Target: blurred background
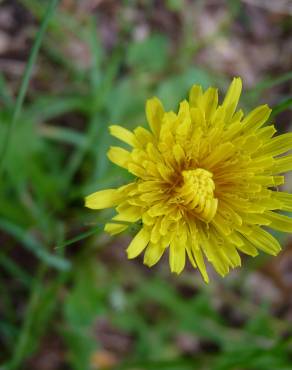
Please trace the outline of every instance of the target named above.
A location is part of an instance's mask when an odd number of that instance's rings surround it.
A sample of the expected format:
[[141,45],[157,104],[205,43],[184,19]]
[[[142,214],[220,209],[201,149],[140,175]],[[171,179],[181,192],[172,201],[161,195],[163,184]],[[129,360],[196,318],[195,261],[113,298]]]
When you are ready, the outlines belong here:
[[[132,236],[127,234],[114,238],[104,234],[102,225],[110,218],[112,211],[93,212],[83,207],[83,196],[99,189],[118,186],[128,182],[129,174],[109,162],[106,156],[107,149],[116,142],[108,133],[108,124],[120,124],[128,128],[145,125],[144,104],[146,99],[156,95],[161,98],[168,109],[175,109],[194,83],[217,86],[223,94],[233,76],[241,76],[245,82],[241,106],[245,112],[261,103],[268,103],[274,110],[271,119],[280,133],[291,131],[292,2],[288,0],[79,0],[61,0],[54,14],[48,14],[46,9],[52,1],[38,0],[0,0],[0,148],[2,153],[0,191],[0,370],[45,370],[149,369],[184,370],[290,370],[292,366],[292,242],[288,235],[276,234],[284,249],[277,258],[261,255],[254,259],[243,257],[243,266],[222,279],[210,269],[211,281],[209,285],[204,284],[198,272],[189,267],[179,276],[171,276],[166,258],[151,270],[143,266],[141,258],[130,262],[126,258],[125,249]],[[44,16],[48,22],[37,59],[31,66],[31,75],[25,70],[28,60],[33,61],[32,47],[39,34]],[[29,84],[20,115],[15,114],[21,83],[29,75]],[[292,191],[292,174],[286,178],[285,191]],[[75,243],[65,244],[73,238]]]

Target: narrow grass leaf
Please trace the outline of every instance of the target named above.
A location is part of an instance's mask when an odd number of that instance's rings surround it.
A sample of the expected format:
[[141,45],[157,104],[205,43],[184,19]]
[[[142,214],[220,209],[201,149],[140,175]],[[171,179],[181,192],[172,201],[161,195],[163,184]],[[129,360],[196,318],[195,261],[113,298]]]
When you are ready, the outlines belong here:
[[43,245],[38,241],[30,234],[25,230],[19,226],[14,224],[9,221],[0,218],[0,229],[1,229],[11,235],[17,240],[22,243],[23,246],[46,264],[57,269],[62,270],[68,270],[70,267],[70,262],[63,258],[59,256],[51,254],[46,250],[44,245]]
[[50,19],[54,13],[54,11],[58,3],[58,0],[50,0],[47,10],[42,21],[31,50],[27,64],[25,69],[20,88],[19,93],[17,97],[13,114],[11,122],[7,129],[5,134],[5,138],[3,142],[3,146],[0,153],[0,173],[1,173],[5,159],[6,154],[8,150],[12,135],[14,129],[23,105],[24,100],[29,84],[30,79],[32,74],[33,67],[35,63],[42,41]]
[[291,110],[292,104],[292,97],[286,99],[274,107],[271,114],[271,118],[272,118],[276,116],[280,113],[290,108]]

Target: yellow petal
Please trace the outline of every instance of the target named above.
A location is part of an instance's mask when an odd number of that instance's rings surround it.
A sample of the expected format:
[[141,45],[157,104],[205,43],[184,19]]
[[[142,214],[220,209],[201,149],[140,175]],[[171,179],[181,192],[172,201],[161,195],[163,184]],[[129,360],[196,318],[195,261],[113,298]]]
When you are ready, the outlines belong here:
[[[236,112],[234,114],[231,121],[230,120],[230,124],[240,121],[241,121],[242,117],[243,119],[244,113],[241,109]],[[217,112],[216,113],[217,115]]]
[[200,85],[193,85],[190,91],[189,96],[189,102],[192,107],[197,107],[199,98],[203,95],[202,88]]
[[255,247],[269,254],[273,255],[277,255],[281,249],[281,247],[278,241],[270,234],[259,227],[255,227],[252,229],[252,233],[245,237],[255,246]]
[[244,216],[244,218],[245,222],[249,224],[262,225],[270,225],[271,223],[265,216],[265,214],[250,213],[246,213]]
[[107,223],[105,226],[104,230],[110,234],[113,235],[115,235],[127,229],[128,227],[128,225],[126,225],[118,223]]
[[285,133],[287,134],[280,135],[273,138],[269,141],[260,149],[259,154],[263,155],[262,154],[275,156],[286,152],[292,149],[292,133]]
[[164,215],[169,212],[169,206],[166,204],[156,203],[158,204],[155,204],[149,208],[147,213],[152,217],[155,217]]
[[243,243],[242,245],[237,245],[237,249],[244,253],[253,257],[257,256],[258,255],[258,251],[255,247],[255,246],[251,244],[248,240],[248,239],[242,237]]
[[229,262],[221,252],[220,254],[220,250],[213,250],[209,248],[211,247],[207,247],[204,251],[209,261],[211,262],[215,269],[217,273],[223,277],[229,272]]
[[205,117],[206,121],[210,121],[212,119],[213,115],[214,114],[218,104],[218,90],[215,88],[208,88],[200,100],[200,105],[201,109],[205,112]]
[[127,249],[127,254],[129,259],[135,258],[136,257],[144,250],[148,243],[150,239],[150,234],[148,230],[144,227],[139,231],[131,242]]
[[292,233],[292,218],[289,217],[284,215],[269,211],[267,211],[266,213],[265,211],[265,216],[270,222],[269,227],[280,231]]
[[234,268],[238,266],[241,266],[241,259],[236,249],[233,245],[229,244],[230,245],[226,244],[228,245],[223,245],[220,250],[221,250],[222,254],[223,252],[226,258],[227,258],[229,262],[231,267]]
[[117,189],[108,189],[106,190],[102,190],[94,193],[90,195],[85,198],[85,206],[92,209],[100,209],[109,208],[114,206],[118,204],[122,198]]
[[240,78],[234,78],[229,87],[226,95],[224,100],[222,104],[226,111],[226,115],[225,117],[226,123],[228,123],[232,117],[236,109],[240,96],[242,88],[242,82]]
[[164,109],[162,104],[158,98],[154,97],[153,98],[148,100],[146,103],[146,114],[147,120],[152,131],[158,138],[160,131],[160,129],[164,113]]
[[128,164],[131,158],[130,153],[126,150],[122,148],[118,147],[110,147],[110,148],[107,154],[109,159],[114,163],[119,166],[127,169],[128,168]]
[[258,107],[253,110],[246,116],[242,122],[242,126],[245,131],[251,130],[254,131],[262,126],[268,119],[271,113],[271,110],[267,105],[263,105]]
[[182,136],[184,138],[181,138],[183,142],[190,131],[192,127],[191,122],[190,109],[189,104],[185,99],[184,101],[180,103],[179,111],[178,114],[178,118],[179,124],[177,127],[177,132],[176,132],[178,136]]
[[226,160],[232,156],[236,150],[235,146],[232,143],[228,142],[217,146],[207,158],[203,162],[205,167],[207,168],[211,168],[215,166],[218,163]]
[[161,190],[162,184],[160,181],[156,180],[152,181],[144,181],[138,184],[138,190],[143,193],[144,192],[157,192]]
[[165,249],[161,244],[157,244],[149,243],[145,251],[144,258],[144,264],[150,267],[154,265],[159,261],[163,254],[165,250]]
[[172,220],[167,216],[166,216],[162,218],[160,229],[160,233],[161,235],[166,236],[168,231],[171,226],[173,222],[173,220]]
[[[166,139],[166,135],[170,134],[174,133],[176,130],[178,122],[177,116],[174,112],[170,111],[171,112],[165,112],[163,117],[162,124],[160,132],[160,138]],[[171,140],[172,136],[170,135],[169,137]]]
[[161,163],[158,163],[157,168],[160,174],[162,179],[170,183],[173,176],[173,172],[170,168],[163,164],[163,162],[159,162]]
[[155,224],[154,224],[151,232],[151,236],[150,239],[152,243],[157,244],[161,238],[162,234],[161,236],[160,232],[161,218],[157,218]]
[[173,154],[176,161],[179,165],[182,164],[185,159],[185,153],[181,146],[179,144],[175,144],[172,149],[173,150]]
[[128,144],[133,147],[137,145],[137,141],[134,134],[130,131],[118,125],[111,125],[109,128],[111,135]]
[[225,276],[228,272],[229,271],[228,262],[224,256],[225,255],[220,254],[220,250],[215,239],[216,238],[209,238],[213,235],[210,233],[208,238],[204,229],[200,228],[199,229],[200,243],[199,241],[200,246],[207,258],[213,265],[215,269],[221,276]]
[[224,235],[228,236],[227,235],[231,234],[232,231],[231,226],[231,222],[223,217],[222,216],[218,211],[217,213],[212,221],[212,223],[220,234]]
[[185,264],[185,256],[186,252],[185,247],[177,238],[176,240],[171,242],[169,250],[169,261],[171,272],[178,274],[180,274],[184,268]]
[[236,145],[238,145],[236,144],[241,142],[241,151],[242,150],[247,151],[251,154],[257,151],[258,149],[262,144],[262,143],[258,138],[257,136],[253,134],[254,135],[245,136],[245,140],[246,141],[242,142],[240,137],[238,142],[236,139],[235,139],[233,143]]
[[146,129],[144,127],[138,126],[134,131],[135,136],[140,145],[145,146],[146,146],[148,142],[152,142],[153,140],[153,135]]
[[257,135],[258,138],[263,141],[268,141],[277,131],[273,125],[269,125],[269,126],[264,127],[258,130]]
[[153,191],[151,192],[144,192],[140,197],[141,200],[148,203],[153,203],[157,201],[162,201],[166,199],[165,193],[164,195],[161,191]]
[[189,260],[194,268],[197,268],[197,265],[194,258],[191,247],[190,245],[187,245],[186,248],[187,255],[189,259]]
[[141,207],[137,207],[127,204],[122,206],[118,206],[117,208],[118,214],[112,218],[114,219],[112,220],[118,221],[133,222],[137,222],[141,217],[142,210]]
[[274,163],[272,169],[273,173],[284,173],[292,170],[292,155],[287,155],[289,156],[284,156],[280,158],[277,158]]
[[192,108],[191,108],[190,112],[192,121],[195,126],[198,127],[205,128],[206,126],[205,117],[202,112],[202,110],[196,107]]
[[203,278],[206,283],[209,283],[209,279],[206,268],[203,255],[201,249],[199,248],[193,248],[192,251],[194,255],[196,263],[201,274]]
[[151,226],[152,227],[155,223],[155,218],[151,217],[147,212],[144,212],[142,216],[143,225]]
[[129,163],[128,166],[128,171],[132,173],[133,174],[138,177],[143,178],[147,177],[147,174],[144,169],[140,166],[133,163]]
[[285,211],[289,211],[292,212],[292,194],[283,192],[272,192],[272,197],[278,201],[279,201],[283,204],[281,204],[281,209]]
[[285,180],[284,176],[257,176],[252,180],[258,184],[266,186],[276,186],[284,184]]
[[163,158],[160,153],[156,146],[152,143],[148,143],[146,147],[146,150],[149,157],[148,158],[154,162],[161,161],[163,161]]

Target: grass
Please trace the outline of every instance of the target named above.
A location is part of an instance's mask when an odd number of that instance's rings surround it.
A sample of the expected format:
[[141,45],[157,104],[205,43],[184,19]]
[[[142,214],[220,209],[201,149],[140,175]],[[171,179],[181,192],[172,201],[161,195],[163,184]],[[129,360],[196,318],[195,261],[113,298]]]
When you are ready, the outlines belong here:
[[58,0],[53,0],[49,2],[49,5],[44,17],[43,21],[42,21],[38,32],[36,36],[35,41],[31,50],[27,64],[24,72],[23,77],[18,96],[17,97],[10,125],[9,125],[3,140],[2,151],[0,154],[0,171],[2,167],[5,160],[6,153],[9,148],[9,145],[13,131],[20,114],[23,103],[28,87],[32,72],[42,41],[44,35],[48,25],[50,19],[53,15],[56,7],[58,3]]
[[[197,273],[187,271],[179,277],[170,276],[166,263],[150,271],[137,262],[127,261],[123,252],[128,236],[113,240],[102,233],[102,225],[110,216],[109,212],[92,213],[83,207],[83,196],[99,188],[118,186],[128,181],[128,174],[111,165],[106,156],[107,149],[113,142],[108,133],[109,123],[121,123],[130,128],[144,121],[144,100],[158,94],[169,108],[182,98],[193,82],[225,88],[228,77],[193,63],[198,48],[189,49],[173,58],[171,35],[155,29],[141,42],[131,39],[132,25],[122,17],[116,46],[108,52],[95,29],[98,23],[94,15],[83,18],[61,8],[55,11],[58,1],[48,1],[46,11],[35,0],[23,0],[23,4],[39,23],[16,98],[9,93],[9,81],[3,73],[0,80],[1,120],[0,126],[1,162],[0,223],[2,247],[0,258],[0,291],[1,297],[0,312],[1,370],[34,369],[42,370],[38,361],[51,353],[57,353],[57,361],[50,369],[66,368],[80,370],[102,368],[99,356],[105,348],[117,361],[116,369],[210,369],[289,370],[291,361],[292,345],[285,318],[274,316],[269,300],[256,303],[252,300],[248,277],[266,262],[260,257],[254,261],[246,260],[244,270],[225,280],[216,280],[208,286],[203,285]],[[291,80],[291,73],[282,73],[258,83],[245,95],[243,104],[248,108],[261,99],[263,92]],[[82,67],[70,56],[66,47],[72,40],[81,44],[91,57]],[[275,105],[274,118],[291,108],[291,97],[284,93]],[[189,35],[184,30],[182,45],[190,45]],[[230,311],[228,315],[216,306],[216,300]],[[175,2],[169,1],[169,7],[182,11]],[[36,81],[44,83],[45,89],[38,89]],[[230,13],[230,23],[236,14]]]

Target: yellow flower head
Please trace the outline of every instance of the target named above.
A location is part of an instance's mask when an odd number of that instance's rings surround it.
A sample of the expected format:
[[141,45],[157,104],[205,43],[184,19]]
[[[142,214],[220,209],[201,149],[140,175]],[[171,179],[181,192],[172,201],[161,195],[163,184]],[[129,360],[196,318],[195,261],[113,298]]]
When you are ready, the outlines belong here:
[[134,258],[144,251],[144,264],[151,266],[158,262],[165,251],[169,248],[169,262],[171,271],[178,274],[184,269],[186,254],[194,267],[198,267],[205,281],[208,281],[204,258],[211,262],[218,273],[223,276],[229,272],[229,268],[240,266],[241,260],[238,251],[253,256],[257,255],[259,249],[275,256],[281,250],[277,240],[261,226],[266,226],[285,232],[292,232],[292,219],[274,211],[279,210],[292,211],[292,194],[277,191],[277,186],[284,183],[284,177],[277,174],[292,170],[292,155],[278,156],[292,149],[292,132],[273,137],[276,131],[273,125],[264,126],[271,112],[267,105],[259,106],[244,117],[243,112],[236,109],[241,92],[242,83],[240,78],[235,78],[229,88],[223,103],[218,105],[218,93],[216,88],[208,88],[204,93],[201,86],[194,85],[190,92],[189,101],[185,100],[180,103],[178,114],[171,111],[165,112],[161,102],[155,97],[146,102],[146,115],[151,131],[139,126],[132,132],[122,127],[114,125],[110,127],[111,134],[129,145],[129,151],[119,147],[111,147],[108,154],[110,160],[136,176],[135,181],[117,189],[102,190],[90,195],[86,199],[86,206],[93,209],[116,207],[117,214],[105,227],[106,232],[116,234],[126,229],[130,223],[141,222],[142,226],[127,248],[128,258]]

